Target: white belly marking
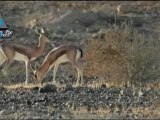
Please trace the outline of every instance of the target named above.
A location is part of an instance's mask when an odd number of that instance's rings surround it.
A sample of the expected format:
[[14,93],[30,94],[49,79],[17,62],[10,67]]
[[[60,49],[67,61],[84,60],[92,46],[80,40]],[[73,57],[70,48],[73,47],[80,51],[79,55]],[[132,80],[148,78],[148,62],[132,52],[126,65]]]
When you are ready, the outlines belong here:
[[32,60],[30,61],[34,61],[36,58],[36,57],[34,57],[30,59]]
[[15,53],[14,60],[20,61],[24,61],[28,59],[27,56],[24,55],[20,53],[16,52]]
[[56,60],[56,64],[61,64],[62,63],[69,62],[69,60],[66,54],[63,55]]
[[55,64],[59,64],[69,62],[69,60],[66,54],[63,55],[56,60],[50,67],[49,70],[52,69]]

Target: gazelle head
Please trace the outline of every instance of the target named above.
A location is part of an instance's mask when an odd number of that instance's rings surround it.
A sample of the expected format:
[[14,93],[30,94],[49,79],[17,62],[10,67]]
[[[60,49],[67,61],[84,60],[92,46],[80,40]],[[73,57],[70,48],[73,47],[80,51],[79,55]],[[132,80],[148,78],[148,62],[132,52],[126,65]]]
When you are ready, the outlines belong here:
[[46,28],[45,30],[45,28],[37,19],[35,20],[38,26],[37,28],[36,26],[36,32],[41,36],[39,37],[43,37],[46,42],[51,42],[49,38],[49,34],[47,30]]
[[[35,69],[34,71],[31,65],[32,73],[32,74],[37,81],[38,83],[42,83],[41,82],[43,78],[43,74],[39,71],[39,66],[40,66],[36,61],[35,65]],[[37,66],[37,64],[38,64],[38,65]]]
[[34,78],[39,82],[37,83],[41,83],[41,82],[43,78],[43,77],[39,71],[37,70],[35,70],[34,73]]

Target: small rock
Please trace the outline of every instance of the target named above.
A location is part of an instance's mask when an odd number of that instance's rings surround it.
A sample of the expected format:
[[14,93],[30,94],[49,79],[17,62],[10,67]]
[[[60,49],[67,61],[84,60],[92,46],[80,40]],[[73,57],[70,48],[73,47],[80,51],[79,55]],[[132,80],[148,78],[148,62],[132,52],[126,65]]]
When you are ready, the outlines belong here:
[[57,87],[51,83],[45,83],[42,85],[43,86],[39,88],[39,92],[41,93],[50,92],[57,92]]
[[32,102],[30,100],[26,100],[26,104],[29,106],[31,106]]
[[0,116],[1,116],[6,113],[6,110],[1,110],[0,112]]
[[135,12],[136,9],[134,5],[125,3],[126,4],[121,4],[117,6],[117,13],[120,14],[127,14],[133,12]]
[[114,15],[115,14],[115,10],[114,9],[111,5],[107,4],[103,4],[105,5],[98,5],[93,8],[92,11],[98,13],[99,12],[100,13],[101,12],[106,14],[107,15]]
[[0,85],[0,91],[7,90],[5,87],[2,86],[4,85]]
[[116,94],[120,92],[120,90],[118,88],[114,87],[113,86],[110,90],[110,91],[112,94]]
[[69,107],[73,106],[73,102],[72,101],[68,101],[68,103],[67,101],[65,105],[68,107]]
[[73,85],[66,85],[64,92],[65,91],[70,91],[74,90],[72,86]]
[[33,87],[32,90],[39,90],[39,87]]
[[106,86],[107,85],[103,84],[102,83],[101,88],[106,88]]

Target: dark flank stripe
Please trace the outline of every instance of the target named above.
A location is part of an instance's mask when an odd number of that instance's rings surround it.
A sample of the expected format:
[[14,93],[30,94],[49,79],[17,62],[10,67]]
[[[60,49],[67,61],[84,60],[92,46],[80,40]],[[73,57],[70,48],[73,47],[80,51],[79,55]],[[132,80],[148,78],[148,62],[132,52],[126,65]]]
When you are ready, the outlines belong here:
[[47,61],[48,60],[50,64],[52,64],[61,56],[67,53],[67,50],[66,49],[58,50],[60,49],[53,51],[49,54]]

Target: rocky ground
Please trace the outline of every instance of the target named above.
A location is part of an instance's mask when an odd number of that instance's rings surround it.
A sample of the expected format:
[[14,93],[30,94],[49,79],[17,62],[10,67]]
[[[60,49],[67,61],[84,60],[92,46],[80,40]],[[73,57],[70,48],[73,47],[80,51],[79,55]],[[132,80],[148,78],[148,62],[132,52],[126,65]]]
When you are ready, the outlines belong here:
[[[52,92],[47,91],[47,92],[40,90],[40,92],[37,88],[31,89],[20,88],[15,90],[6,90],[1,88],[1,99],[0,103],[1,113],[0,111],[1,118],[10,118],[21,119],[44,118],[77,118],[73,113],[80,108],[84,108],[80,111],[82,112],[86,110],[89,115],[94,111],[101,109],[102,114],[105,110],[107,115],[103,117],[97,114],[97,118],[110,118],[109,114],[113,114],[115,118],[149,118],[151,113],[148,112],[146,108],[150,108],[153,112],[156,109],[155,105],[159,105],[160,95],[160,91],[156,89],[151,89],[133,90],[133,88],[117,88],[115,87],[107,88],[104,86],[95,89],[87,87],[76,87],[78,88],[66,87],[64,90],[58,91],[52,88]],[[135,108],[143,110],[136,112],[134,111]],[[159,118],[159,114],[157,110],[157,114],[155,117]],[[82,113],[82,118],[86,115]]]
[[[160,108],[159,104],[160,98],[160,89],[154,86],[148,87],[138,87],[134,86],[124,87],[106,86],[106,79],[84,75],[85,85],[81,87],[72,87],[76,80],[75,73],[71,66],[61,66],[58,72],[56,83],[56,86],[51,84],[45,84],[45,82],[52,82],[52,76],[50,73],[44,80],[44,86],[40,87],[33,84],[26,86],[23,85],[25,77],[25,72],[24,63],[14,62],[9,71],[9,77],[4,77],[1,71],[0,73],[1,84],[0,87],[0,119],[26,119],[39,118],[43,119],[48,118],[54,119],[55,118],[68,118],[72,119],[79,118],[120,118],[160,118]],[[110,24],[120,24],[125,21],[127,23],[132,19],[133,26],[139,33],[143,33],[145,38],[151,35],[155,40],[159,40],[159,36],[160,32],[159,27],[160,2],[126,2],[128,8],[124,7],[119,14],[116,10],[116,6],[125,4],[122,2],[116,2],[112,1],[102,2],[52,2],[47,1],[33,2],[22,1],[18,2],[10,1],[0,1],[0,12],[3,16],[6,22],[14,32],[13,38],[8,40],[23,42],[24,43],[37,44],[38,40],[38,36],[34,29],[34,18],[38,18],[46,27],[55,45],[48,45],[45,52],[38,60],[40,62],[42,61],[47,52],[53,48],[53,46],[70,43],[81,46],[85,52],[85,43],[88,38],[96,35],[108,29]],[[137,6],[136,10],[133,6]],[[31,78],[31,83],[34,81]]]

